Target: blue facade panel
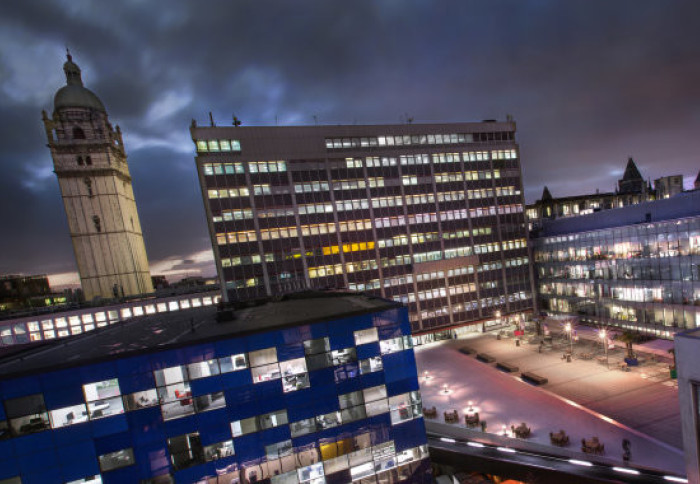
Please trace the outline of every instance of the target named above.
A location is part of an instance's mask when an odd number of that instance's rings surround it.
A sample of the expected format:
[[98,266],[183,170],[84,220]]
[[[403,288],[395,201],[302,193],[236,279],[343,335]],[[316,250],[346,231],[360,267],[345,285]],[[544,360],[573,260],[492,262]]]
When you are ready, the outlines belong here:
[[[219,474],[233,475],[243,467],[262,479],[284,470],[281,463],[321,462],[370,446],[393,444],[395,452],[428,448],[422,418],[395,423],[387,405],[381,414],[357,420],[365,411],[347,411],[343,395],[357,392],[352,403],[370,408],[363,391],[371,387],[384,387],[387,397],[406,394],[419,395],[415,361],[412,348],[383,355],[379,341],[356,345],[355,332],[375,327],[380,341],[410,335],[407,311],[403,308],[204,343],[84,365],[69,370],[47,371],[36,376],[0,380],[0,424],[20,419],[10,430],[11,438],[0,441],[0,479],[21,476],[22,482],[63,483],[100,474],[103,483],[137,482],[170,473],[179,482],[192,482]],[[28,397],[35,409],[25,415],[6,416],[7,400]],[[326,360],[316,355],[311,368],[304,342],[326,337]],[[268,355],[264,362],[250,362],[250,351],[276,349],[276,358]],[[359,360],[381,359],[381,365],[362,375]],[[350,468],[326,476],[327,482],[347,482]],[[424,450],[416,450],[416,469],[427,456]],[[416,482],[430,482],[429,473]]]

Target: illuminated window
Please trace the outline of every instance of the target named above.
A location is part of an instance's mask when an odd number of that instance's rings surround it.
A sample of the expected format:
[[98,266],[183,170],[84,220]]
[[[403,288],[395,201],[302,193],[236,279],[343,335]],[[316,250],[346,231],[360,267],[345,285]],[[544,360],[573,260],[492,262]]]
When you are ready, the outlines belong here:
[[118,381],[117,378],[83,385],[83,390],[88,409],[89,419],[96,419],[110,416],[120,414],[124,412],[123,403]]

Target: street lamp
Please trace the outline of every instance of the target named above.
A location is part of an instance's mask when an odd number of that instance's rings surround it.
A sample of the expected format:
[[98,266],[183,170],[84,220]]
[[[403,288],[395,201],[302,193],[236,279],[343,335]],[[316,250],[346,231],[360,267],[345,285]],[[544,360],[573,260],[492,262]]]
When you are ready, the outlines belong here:
[[573,355],[573,333],[571,324],[567,322],[565,326],[565,329],[569,335],[570,343],[570,354]]
[[609,370],[608,350],[607,334],[605,330],[603,329],[599,331],[599,336],[603,341],[603,343],[605,347],[606,365]]

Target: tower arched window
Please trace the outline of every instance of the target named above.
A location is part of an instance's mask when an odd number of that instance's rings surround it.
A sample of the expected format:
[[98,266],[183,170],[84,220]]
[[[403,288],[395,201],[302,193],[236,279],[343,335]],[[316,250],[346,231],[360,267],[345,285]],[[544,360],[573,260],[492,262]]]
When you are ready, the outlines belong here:
[[84,180],[83,180],[87,190],[88,194],[88,196],[92,198],[94,195],[92,187],[92,181],[87,177],[85,177]]
[[99,216],[95,215],[92,218],[95,228],[97,232],[101,232],[102,230],[101,224],[101,220]]
[[78,156],[76,160],[78,165],[81,166],[85,163],[84,162],[82,156]]
[[86,139],[85,136],[85,134],[82,128],[78,127],[74,127],[73,130],[73,139]]

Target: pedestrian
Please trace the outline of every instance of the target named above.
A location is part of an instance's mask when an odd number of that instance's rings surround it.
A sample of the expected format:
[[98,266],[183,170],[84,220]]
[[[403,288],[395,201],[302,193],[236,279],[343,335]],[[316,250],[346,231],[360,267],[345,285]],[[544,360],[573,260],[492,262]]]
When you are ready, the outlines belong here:
[[624,438],[622,441],[623,453],[623,461],[624,461],[626,465],[629,461],[631,457],[631,443],[628,439]]

